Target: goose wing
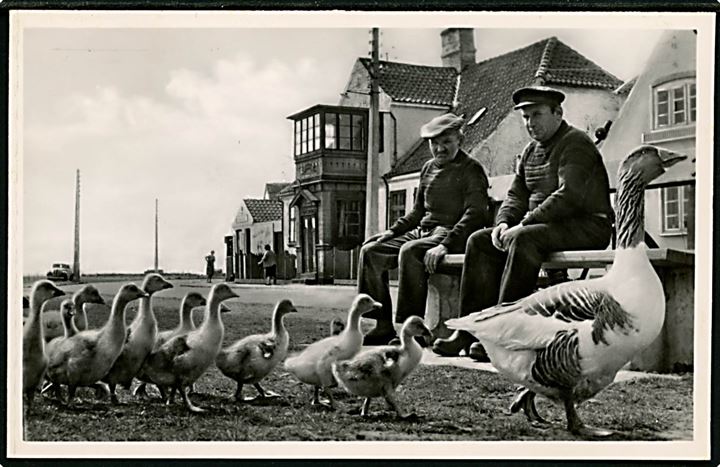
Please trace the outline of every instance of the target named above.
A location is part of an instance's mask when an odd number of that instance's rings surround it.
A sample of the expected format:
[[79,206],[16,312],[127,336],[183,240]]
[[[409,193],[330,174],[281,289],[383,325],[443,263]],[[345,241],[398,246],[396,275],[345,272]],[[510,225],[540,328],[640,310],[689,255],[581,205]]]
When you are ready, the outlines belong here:
[[605,336],[606,332],[617,327],[627,328],[633,326],[628,315],[608,291],[590,280],[566,283],[539,291],[523,299],[510,303],[504,303],[464,317],[447,321],[448,328],[467,330],[481,339],[512,350],[544,349],[551,343],[559,332],[576,329],[580,326],[590,326],[592,330],[592,338],[595,344],[599,342],[607,343]]
[[150,357],[152,360],[152,366],[157,369],[161,370],[170,371],[174,368],[176,361],[191,349],[187,342],[186,336],[177,336],[164,344],[155,352]]

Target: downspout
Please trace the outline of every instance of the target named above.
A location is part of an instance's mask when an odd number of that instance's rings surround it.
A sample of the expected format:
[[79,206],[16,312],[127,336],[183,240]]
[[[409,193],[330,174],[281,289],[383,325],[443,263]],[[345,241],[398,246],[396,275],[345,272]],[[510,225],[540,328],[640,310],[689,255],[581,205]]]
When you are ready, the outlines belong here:
[[389,212],[388,208],[389,200],[389,185],[388,181],[386,177],[387,173],[381,176],[385,186],[385,207],[386,211],[385,222],[385,230],[386,230],[390,227],[389,224]]
[[395,165],[397,162],[397,120],[392,112],[388,112],[390,116],[393,120],[393,152],[391,162],[391,169],[394,169]]

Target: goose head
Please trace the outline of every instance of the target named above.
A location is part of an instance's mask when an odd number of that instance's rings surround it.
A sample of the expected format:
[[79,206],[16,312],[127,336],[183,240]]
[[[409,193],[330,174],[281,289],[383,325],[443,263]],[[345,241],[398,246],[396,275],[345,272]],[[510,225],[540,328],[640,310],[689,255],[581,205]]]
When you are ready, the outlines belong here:
[[151,273],[146,275],[143,281],[142,285],[142,289],[150,296],[159,291],[167,289],[174,287],[170,282],[166,281],[160,274],[155,273]]
[[351,314],[357,314],[360,316],[365,314],[373,310],[381,309],[382,304],[376,301],[366,294],[358,294],[355,298],[351,306]]
[[34,283],[31,293],[31,304],[33,308],[37,308],[39,310],[43,303],[52,298],[65,295],[65,292],[60,289],[51,282],[47,280],[41,280]]
[[66,299],[61,302],[60,309],[61,315],[66,324],[70,323],[72,318],[75,314],[75,305],[71,299]]
[[686,155],[678,153],[662,148],[650,145],[643,145],[630,152],[621,163],[618,170],[618,179],[622,178],[624,174],[632,173],[638,175],[644,184],[648,184],[653,180],[663,174],[667,168],[687,158]]
[[239,297],[226,283],[218,283],[212,287],[210,292],[209,301],[210,305],[219,304],[223,301],[232,298]]
[[87,284],[79,289],[74,293],[72,298],[73,304],[76,307],[81,304],[87,303],[100,304],[105,304],[105,302],[101,296],[98,290],[92,285]]
[[406,319],[402,326],[402,334],[414,337],[417,336],[428,337],[432,338],[432,333],[427,327],[423,319],[418,316],[411,316]]
[[296,313],[297,311],[291,300],[287,299],[282,299],[284,300],[279,301],[277,305],[276,304],[276,309],[275,313],[280,317],[284,316],[291,313]]
[[139,298],[149,297],[149,294],[144,291],[134,283],[127,283],[122,286],[118,292],[117,299],[115,300],[120,300],[126,303],[128,303]]
[[206,300],[200,293],[196,292],[188,292],[183,299],[183,308],[186,309],[191,310],[194,308],[206,305]]

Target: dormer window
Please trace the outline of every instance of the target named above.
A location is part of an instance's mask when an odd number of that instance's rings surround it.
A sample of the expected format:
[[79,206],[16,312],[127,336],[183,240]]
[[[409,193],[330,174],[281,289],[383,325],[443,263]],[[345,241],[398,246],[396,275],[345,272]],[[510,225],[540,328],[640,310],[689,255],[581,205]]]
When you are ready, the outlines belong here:
[[654,114],[653,128],[657,130],[667,128],[694,124],[696,119],[696,90],[695,77],[690,78],[679,79],[663,83],[658,85],[653,88]]

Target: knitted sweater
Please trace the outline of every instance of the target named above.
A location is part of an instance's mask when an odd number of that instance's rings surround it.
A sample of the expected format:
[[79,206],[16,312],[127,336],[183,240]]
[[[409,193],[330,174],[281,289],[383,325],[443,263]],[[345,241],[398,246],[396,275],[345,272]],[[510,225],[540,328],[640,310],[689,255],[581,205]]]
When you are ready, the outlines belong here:
[[506,222],[510,227],[519,223],[526,225],[541,223],[560,222],[566,218],[597,214],[604,214],[610,219],[615,218],[610,202],[608,175],[600,153],[589,137],[583,132],[562,121],[558,131],[546,142],[531,142],[524,150],[514,179],[506,197],[499,209],[495,225]]
[[488,207],[488,179],[480,163],[460,150],[452,161],[441,167],[432,159],[426,162],[421,170],[420,181],[413,208],[409,213],[396,221],[390,228],[396,236],[401,235],[418,226],[427,229],[442,226],[449,228],[450,232],[441,243],[451,251],[464,252],[466,242],[469,235],[476,230],[491,223]]

